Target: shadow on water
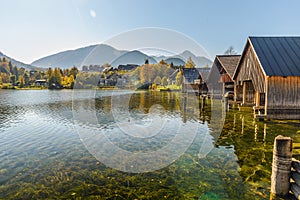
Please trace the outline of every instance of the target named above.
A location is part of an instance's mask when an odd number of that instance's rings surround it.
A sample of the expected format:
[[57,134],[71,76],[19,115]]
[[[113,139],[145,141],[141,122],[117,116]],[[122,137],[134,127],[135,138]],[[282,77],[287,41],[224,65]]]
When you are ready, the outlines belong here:
[[[152,105],[160,105],[164,109],[163,116],[168,119],[175,121],[179,119],[183,123],[200,123],[199,129],[192,143],[186,152],[170,165],[159,170],[145,173],[126,173],[107,167],[91,155],[85,148],[73,127],[72,116],[72,93],[58,91],[51,94],[45,91],[32,93],[30,98],[24,97],[30,103],[8,102],[8,98],[21,97],[25,94],[16,93],[0,94],[1,113],[0,142],[0,199],[137,199],[269,199],[273,141],[275,137],[280,134],[293,137],[294,142],[300,142],[298,134],[299,126],[298,121],[269,121],[261,122],[253,119],[251,109],[242,110],[232,109],[224,115],[221,102],[217,100],[207,100],[205,109],[201,110],[201,100],[185,97],[181,93],[159,92],[138,92],[131,94],[130,102],[128,106],[132,118],[138,117],[142,119],[150,113]],[[133,139],[123,136],[110,138],[118,145],[127,150],[135,151],[137,146],[141,150],[147,151],[158,149],[168,143],[173,133],[169,133],[166,138],[153,137],[149,140]],[[95,93],[95,106],[99,123],[96,128],[108,128],[114,125],[114,117],[111,112],[111,92]],[[86,109],[94,109],[84,104],[86,99],[79,97],[73,101],[82,101]],[[32,104],[32,98],[36,98]]]

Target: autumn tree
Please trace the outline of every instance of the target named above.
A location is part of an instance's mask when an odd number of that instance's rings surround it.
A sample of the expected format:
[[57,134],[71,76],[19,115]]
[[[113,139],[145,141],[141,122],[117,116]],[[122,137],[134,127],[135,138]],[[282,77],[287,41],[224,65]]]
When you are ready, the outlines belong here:
[[152,65],[144,65],[141,67],[140,74],[140,79],[142,83],[148,83],[152,82],[154,75],[154,69]]
[[48,68],[46,72],[46,75],[49,86],[51,88],[55,86],[56,87],[61,87],[62,83],[62,71],[58,68],[54,68],[54,70],[50,68]]
[[9,83],[10,81],[10,76],[6,73],[0,73],[2,79],[2,83]]
[[49,84],[51,77],[52,79],[53,70],[50,68],[49,67],[46,71],[46,77]]
[[164,86],[167,86],[168,85],[168,81],[165,75],[161,80],[161,84]]
[[183,78],[181,71],[179,71],[176,76],[175,82],[177,86],[180,86],[182,84]]
[[191,57],[190,56],[187,60],[186,65],[185,63],[185,68],[195,68],[196,65],[195,64]]
[[12,75],[11,74],[10,79],[11,84],[13,84],[14,85],[16,81],[16,75]]
[[156,76],[155,80],[154,78],[154,82],[156,85],[160,85],[161,83],[161,77],[160,76]]
[[163,59],[159,61],[159,64],[163,65],[167,65],[167,64],[164,59]]
[[24,72],[24,81],[25,85],[28,85],[30,80],[28,73],[27,71],[25,74]]
[[57,85],[61,85],[62,80],[62,76],[61,71],[59,68],[55,68],[54,71],[53,75],[54,77],[54,83]]
[[76,78],[76,77],[79,72],[78,68],[75,66],[73,66],[70,70],[68,75],[71,76],[72,74],[75,80]]
[[24,75],[20,75],[18,79],[18,80],[20,84],[20,88],[23,88],[25,84],[25,80],[23,76]]

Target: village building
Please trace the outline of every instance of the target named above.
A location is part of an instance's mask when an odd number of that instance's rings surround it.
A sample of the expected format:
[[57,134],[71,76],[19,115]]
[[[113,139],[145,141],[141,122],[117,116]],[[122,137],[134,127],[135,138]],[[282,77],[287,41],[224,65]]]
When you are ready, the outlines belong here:
[[168,80],[169,84],[176,84],[176,77],[179,71],[180,73],[180,71],[181,70],[177,69],[173,71],[172,72],[168,77]]
[[234,90],[234,84],[233,75],[240,58],[240,55],[217,55],[214,60],[213,64],[206,81],[209,91],[209,95],[216,98],[221,98],[227,93],[232,93],[232,97],[233,96]]
[[242,105],[253,105],[257,117],[284,119],[300,119],[300,37],[249,37],[247,41],[239,62],[233,76],[235,84],[235,99],[241,102]]
[[[205,94],[207,94],[208,89],[201,74],[201,68],[183,68],[182,71],[183,75],[182,90],[183,93],[194,93],[198,95]],[[209,70],[209,69],[210,68],[206,69]]]
[[130,71],[135,69],[140,65],[132,64],[128,64],[124,65],[119,65],[117,69],[120,71]]
[[47,87],[48,85],[47,80],[45,79],[38,79],[40,80],[35,80],[35,84],[34,82],[35,86],[42,86]]

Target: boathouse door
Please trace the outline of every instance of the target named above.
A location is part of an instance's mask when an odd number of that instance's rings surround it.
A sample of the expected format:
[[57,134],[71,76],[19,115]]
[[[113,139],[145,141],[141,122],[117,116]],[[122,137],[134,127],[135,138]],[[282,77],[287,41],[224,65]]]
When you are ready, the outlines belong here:
[[244,81],[243,84],[243,104],[253,104],[255,101],[255,93],[254,88],[252,82],[253,81]]

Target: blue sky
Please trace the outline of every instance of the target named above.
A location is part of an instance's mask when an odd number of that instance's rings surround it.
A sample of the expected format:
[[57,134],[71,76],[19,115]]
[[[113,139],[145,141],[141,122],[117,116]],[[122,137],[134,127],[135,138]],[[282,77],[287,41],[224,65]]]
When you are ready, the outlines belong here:
[[18,60],[28,63],[47,55],[92,44],[101,43],[121,33],[134,29],[146,27],[154,27],[170,29],[181,33],[191,38],[204,47],[212,58],[217,54],[222,54],[229,46],[233,46],[240,54],[249,35],[300,35],[300,0],[281,1],[277,0],[254,0],[250,1],[232,0],[154,0],[150,1],[140,0],[23,0],[1,0],[0,24],[1,28],[0,35],[0,51]]

